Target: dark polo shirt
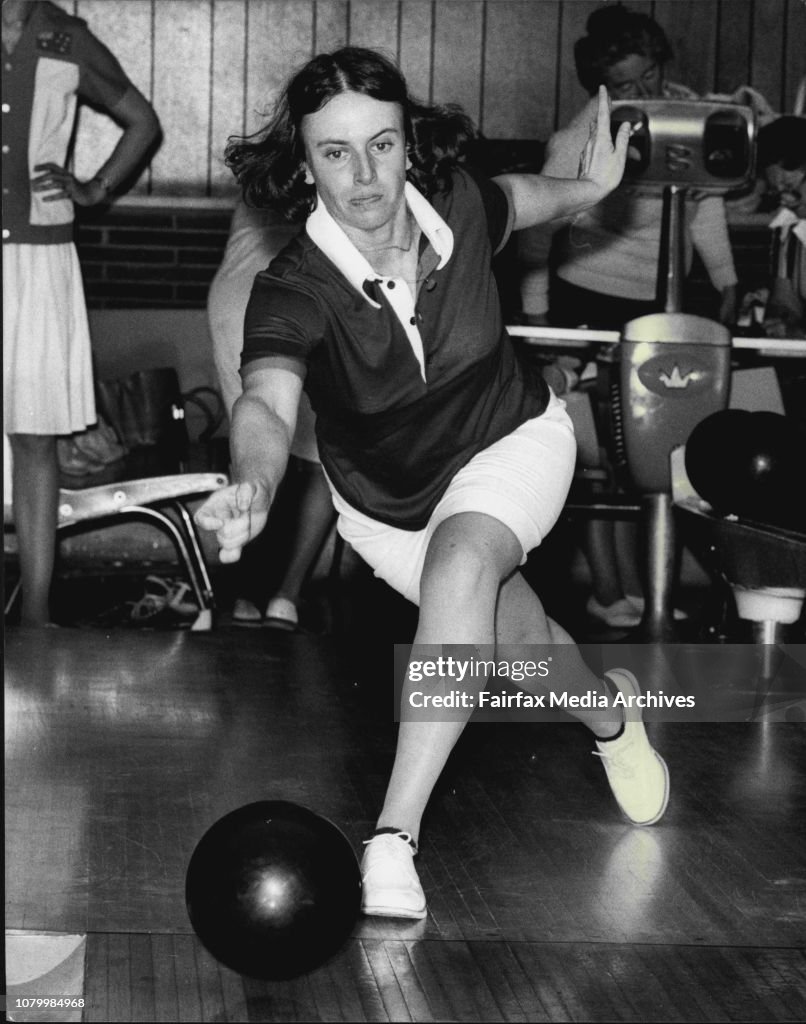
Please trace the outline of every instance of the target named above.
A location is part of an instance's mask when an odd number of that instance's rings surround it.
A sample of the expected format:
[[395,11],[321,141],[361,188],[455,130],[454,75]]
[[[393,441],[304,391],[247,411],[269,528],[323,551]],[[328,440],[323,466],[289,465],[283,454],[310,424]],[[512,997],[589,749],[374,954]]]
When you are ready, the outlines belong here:
[[69,15],[54,4],[46,1],[32,3],[27,21],[12,55],[2,50],[2,194],[3,242],[51,245],[73,241],[73,206],[64,199],[47,204],[33,198],[30,185],[36,164],[47,162],[64,164],[73,127],[77,98],[109,110],[118,104],[130,84],[117,59],[89,30],[83,20]]
[[410,530],[422,529],[457,471],[477,453],[545,410],[549,392],[541,377],[520,363],[505,329],[490,260],[506,241],[512,217],[506,195],[495,183],[456,171],[451,191],[431,197],[431,205],[453,231],[453,255],[439,270],[431,244],[423,236],[415,313],[426,359],[424,376],[400,320],[385,296],[386,288],[370,281],[364,285],[374,302],[361,295],[305,232],[299,235],[256,278],[246,315],[242,373],[246,379],[252,368],[280,365],[300,372],[317,418],[317,437],[323,465],[336,490],[356,509],[383,523]]

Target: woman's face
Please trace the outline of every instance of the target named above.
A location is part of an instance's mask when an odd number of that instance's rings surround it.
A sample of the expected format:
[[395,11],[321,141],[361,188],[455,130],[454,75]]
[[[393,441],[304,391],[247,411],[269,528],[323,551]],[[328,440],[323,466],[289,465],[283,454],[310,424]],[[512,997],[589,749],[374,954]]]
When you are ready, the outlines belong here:
[[335,220],[348,232],[374,232],[392,223],[404,204],[404,189],[408,162],[402,109],[398,103],[380,101],[356,92],[346,92],[336,96],[318,111],[303,118],[301,126],[307,161],[307,180],[315,184],[319,197]]
[[764,172],[768,185],[772,191],[778,194],[781,205],[795,207],[804,200],[800,190],[806,179],[806,165],[795,169],[786,170],[781,164],[770,164]]
[[650,57],[637,54],[631,54],[620,61],[606,68],[604,74],[604,83],[612,100],[638,100],[660,98],[662,94],[663,82],[663,68],[657,61]]

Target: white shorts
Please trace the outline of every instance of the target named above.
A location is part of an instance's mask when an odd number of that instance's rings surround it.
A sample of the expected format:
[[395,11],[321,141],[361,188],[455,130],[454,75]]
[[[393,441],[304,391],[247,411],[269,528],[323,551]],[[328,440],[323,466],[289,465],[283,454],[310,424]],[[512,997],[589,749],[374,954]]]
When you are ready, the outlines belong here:
[[434,511],[426,527],[418,531],[410,531],[380,523],[352,507],[330,486],[334,504],[339,516],[337,525],[340,534],[371,567],[376,575],[413,603],[419,604],[420,579],[429,542],[439,524],[457,513],[473,512],[486,514],[500,521],[514,533],[522,547],[522,565],[530,551],[543,541],[561,514],[573,478],[576,450],[573,427],[563,402],[553,395],[544,414],[526,422],[510,434],[477,454],[456,474]]
[[64,435],[83,430],[96,421],[90,337],[80,268],[74,244],[54,245],[4,244],[3,249],[3,311],[4,429],[7,434]]

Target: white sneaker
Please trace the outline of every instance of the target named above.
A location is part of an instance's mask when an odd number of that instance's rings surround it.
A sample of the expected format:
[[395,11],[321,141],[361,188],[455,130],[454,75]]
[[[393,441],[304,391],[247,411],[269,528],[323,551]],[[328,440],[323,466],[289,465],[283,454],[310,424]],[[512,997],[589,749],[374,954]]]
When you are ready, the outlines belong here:
[[[597,741],[595,755],[601,757],[612,792],[624,814],[636,825],[649,825],[658,821],[665,812],[669,797],[669,773],[665,762],[650,744],[643,722],[640,708],[627,706],[625,710],[624,732],[615,740]],[[622,668],[606,672],[607,679],[627,698],[640,695],[641,691],[637,681],[632,673]]]
[[411,834],[402,832],[378,834],[366,842],[361,868],[363,884],[362,899],[362,910],[365,915],[419,919],[426,917],[426,900],[413,861],[415,850],[411,843]]

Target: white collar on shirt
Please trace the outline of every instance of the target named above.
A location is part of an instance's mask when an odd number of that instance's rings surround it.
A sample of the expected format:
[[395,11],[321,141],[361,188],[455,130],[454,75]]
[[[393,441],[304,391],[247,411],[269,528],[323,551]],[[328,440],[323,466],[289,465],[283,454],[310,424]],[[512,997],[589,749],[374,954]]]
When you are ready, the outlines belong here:
[[[374,281],[380,277],[327,210],[321,198],[317,198],[317,205],[306,221],[306,232],[319,249],[330,259],[349,282],[373,307],[380,308],[379,304],[369,296],[363,287],[366,281]],[[409,209],[439,258],[437,269],[441,269],[450,259],[454,245],[452,231],[428,201],[410,182],[405,182],[404,195]]]

